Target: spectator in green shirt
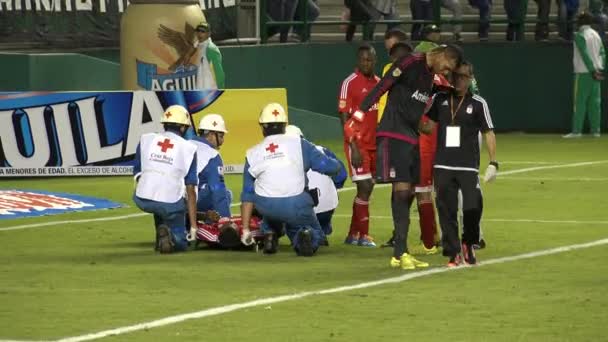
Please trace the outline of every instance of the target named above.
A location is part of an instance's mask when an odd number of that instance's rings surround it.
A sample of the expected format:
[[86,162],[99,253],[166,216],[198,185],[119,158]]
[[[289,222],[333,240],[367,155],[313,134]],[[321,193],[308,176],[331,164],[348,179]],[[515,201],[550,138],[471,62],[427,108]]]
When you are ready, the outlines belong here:
[[196,27],[196,31],[198,42],[197,48],[200,49],[201,62],[200,64],[197,82],[197,89],[225,89],[225,76],[222,64],[222,56],[220,50],[212,41],[210,35],[210,28],[208,23],[203,22]]
[[571,133],[564,136],[564,138],[578,138],[582,136],[583,123],[587,114],[589,117],[589,126],[594,137],[600,137],[601,101],[601,82],[604,78],[604,71],[606,63],[606,59],[605,50],[601,39],[599,35],[591,26],[593,22],[593,16],[589,13],[584,12],[579,15],[577,22],[579,28],[574,37],[573,52],[574,86],[574,113],[572,123],[572,129]]

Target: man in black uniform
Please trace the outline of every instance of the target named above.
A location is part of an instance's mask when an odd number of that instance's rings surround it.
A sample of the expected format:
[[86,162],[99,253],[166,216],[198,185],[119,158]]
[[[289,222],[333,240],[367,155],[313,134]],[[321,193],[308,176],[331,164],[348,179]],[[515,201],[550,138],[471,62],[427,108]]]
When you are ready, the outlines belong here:
[[406,56],[396,61],[381,80],[368,95],[357,110],[345,124],[345,131],[350,130],[356,133],[365,113],[384,93],[389,92],[386,107],[378,127],[376,136],[377,154],[376,181],[380,183],[392,183],[392,196],[391,203],[395,232],[395,239],[393,256],[390,262],[391,267],[400,267],[404,269],[413,269],[417,267],[428,267],[428,263],[418,261],[409,254],[407,247],[407,236],[409,228],[409,210],[414,194],[412,187],[418,182],[419,172],[418,129],[420,120],[431,94],[435,74],[447,75],[459,65],[462,59],[462,51],[457,46],[441,46],[427,53],[417,53]]
[[[495,155],[496,143],[491,116],[486,101],[480,96],[471,94],[469,88],[473,75],[472,65],[465,62],[453,73],[455,91],[438,93],[434,98],[432,106],[427,114],[430,120],[420,126],[421,132],[431,132],[435,125],[438,124],[438,138],[434,169],[434,183],[437,195],[437,205],[442,232],[443,255],[450,258],[448,267],[458,266],[461,262],[460,255],[461,251],[467,264],[476,264],[476,258],[473,246],[479,242],[479,227],[483,206],[483,202],[479,184],[479,163],[480,150],[478,136],[480,131],[484,134],[490,162],[486,170],[484,182],[492,182],[496,177],[498,166]],[[461,245],[458,230],[458,189],[463,193],[463,240]]]

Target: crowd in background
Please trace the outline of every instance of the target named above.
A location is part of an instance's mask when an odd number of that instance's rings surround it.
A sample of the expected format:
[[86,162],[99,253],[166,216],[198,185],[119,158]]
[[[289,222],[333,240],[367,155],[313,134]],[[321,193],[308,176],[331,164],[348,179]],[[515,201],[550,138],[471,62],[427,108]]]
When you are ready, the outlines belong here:
[[[391,20],[399,20],[400,16],[396,0],[344,0],[345,9],[341,19],[352,22],[343,27],[346,41],[352,41],[358,26],[361,26],[363,40],[372,40],[376,24],[372,21]],[[537,6],[535,30],[535,40],[544,41],[549,39],[550,29],[550,14],[553,5],[557,7],[557,29],[559,38],[564,40],[571,41],[573,37],[575,16],[582,10],[580,0],[534,0]],[[267,5],[267,13],[269,18],[274,21],[303,20],[305,15],[310,23],[314,21],[320,16],[320,9],[316,0],[301,0],[307,2],[303,3],[298,0],[268,0]],[[478,11],[479,15],[477,26],[478,38],[483,41],[488,39],[490,29],[492,6],[492,0],[440,0],[440,6],[451,13],[451,19],[457,22],[462,20],[464,6],[470,6]],[[504,0],[503,5],[508,21],[506,32],[506,41],[519,41],[524,39],[523,20],[528,12],[529,0]],[[594,28],[599,32],[601,37],[605,41],[605,31],[608,24],[608,0],[589,0],[587,9],[594,17]],[[433,0],[411,0],[409,6],[412,20],[433,21]],[[268,30],[268,36],[280,34],[280,42],[287,42],[291,26],[271,26]],[[310,36],[310,26],[293,25],[293,33],[300,39]],[[422,31],[424,24],[411,24],[411,40],[422,40]],[[452,25],[453,41],[462,41],[462,24],[456,23]],[[400,25],[396,23],[387,23],[387,31]]]

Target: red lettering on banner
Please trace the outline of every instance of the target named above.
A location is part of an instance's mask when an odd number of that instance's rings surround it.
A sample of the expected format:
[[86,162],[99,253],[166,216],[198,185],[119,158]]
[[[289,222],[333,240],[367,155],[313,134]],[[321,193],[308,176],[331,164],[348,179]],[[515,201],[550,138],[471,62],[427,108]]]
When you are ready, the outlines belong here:
[[58,209],[81,208],[91,206],[90,204],[67,198],[63,198],[52,195],[41,194],[18,191],[0,191],[0,214],[7,215],[11,210],[20,211],[24,211],[28,212],[32,210]]

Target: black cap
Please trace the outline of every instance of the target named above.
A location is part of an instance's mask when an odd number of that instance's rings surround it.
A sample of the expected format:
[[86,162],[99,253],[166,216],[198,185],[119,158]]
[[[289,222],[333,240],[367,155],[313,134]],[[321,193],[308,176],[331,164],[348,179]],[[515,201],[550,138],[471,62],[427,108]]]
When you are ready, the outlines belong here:
[[441,31],[440,27],[434,24],[429,24],[431,25],[426,25],[423,29],[422,34],[425,35],[429,34],[430,33],[441,33]]
[[586,11],[582,11],[577,17],[577,24],[581,26],[584,25],[589,25],[593,24],[594,20],[594,17],[590,13]]

